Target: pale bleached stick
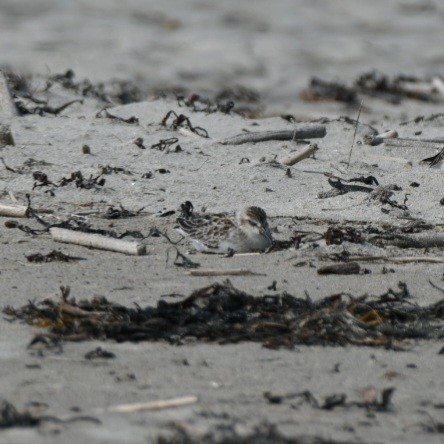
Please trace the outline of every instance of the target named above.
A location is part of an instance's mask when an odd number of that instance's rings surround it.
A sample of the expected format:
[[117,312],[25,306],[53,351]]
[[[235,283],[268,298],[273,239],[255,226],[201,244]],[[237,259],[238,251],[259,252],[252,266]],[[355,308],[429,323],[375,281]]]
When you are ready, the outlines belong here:
[[10,118],[14,117],[18,115],[16,106],[12,98],[8,84],[5,77],[4,73],[0,70],[0,118]]
[[113,412],[127,413],[153,410],[161,410],[170,408],[174,408],[184,406],[196,403],[199,399],[195,396],[188,396],[166,400],[162,400],[147,402],[140,403],[122,404],[108,407],[106,411]]
[[309,144],[309,145],[296,152],[285,158],[280,161],[283,165],[291,166],[313,155],[318,149],[318,148],[317,144]]
[[68,243],[94,248],[112,251],[119,252],[131,255],[143,255],[146,251],[146,246],[135,242],[126,241],[119,239],[111,238],[98,234],[86,233],[56,227],[50,228],[50,232],[54,241]]
[[391,139],[398,138],[399,136],[396,130],[390,130],[383,133],[381,133],[374,135],[366,135],[364,138],[364,142],[368,144],[373,146],[381,144],[387,139]]
[[385,262],[398,263],[400,264],[407,263],[421,262],[426,263],[444,263],[444,257],[435,257],[421,256],[413,257],[415,256],[409,257],[411,256],[403,257],[395,257],[373,256],[354,256],[349,258],[352,261],[377,261],[381,260]]
[[271,131],[259,132],[251,132],[234,136],[220,141],[221,144],[226,145],[237,145],[247,143],[254,143],[275,140],[281,141],[302,139],[321,138],[325,137],[326,133],[326,126],[314,125],[292,130]]
[[250,270],[244,269],[228,269],[224,270],[218,269],[200,269],[195,270],[190,270],[187,274],[191,276],[219,276],[232,275],[236,276],[253,275],[258,275]]
[[13,205],[15,206],[0,204],[0,216],[8,217],[12,217],[23,218],[27,217],[27,207],[25,206]]

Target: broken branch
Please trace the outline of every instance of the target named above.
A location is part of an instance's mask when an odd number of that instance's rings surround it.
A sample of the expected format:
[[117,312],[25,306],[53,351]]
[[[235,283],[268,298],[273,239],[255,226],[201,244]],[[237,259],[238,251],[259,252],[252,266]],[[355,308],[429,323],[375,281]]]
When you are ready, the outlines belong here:
[[323,138],[326,134],[326,126],[309,126],[298,129],[291,130],[256,132],[241,134],[222,140],[220,143],[224,145],[238,145],[246,143],[254,143],[274,140],[283,141],[302,139]]

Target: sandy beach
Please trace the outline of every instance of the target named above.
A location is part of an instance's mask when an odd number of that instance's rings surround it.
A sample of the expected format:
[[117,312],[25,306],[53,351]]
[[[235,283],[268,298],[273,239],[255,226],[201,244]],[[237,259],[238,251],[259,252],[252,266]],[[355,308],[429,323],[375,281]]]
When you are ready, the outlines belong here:
[[[442,76],[444,59],[441,45],[444,8],[438,1],[349,1],[325,2],[283,0],[279,2],[190,1],[76,1],[68,2],[0,0],[0,67],[8,82],[11,98],[0,87],[0,122],[11,134],[14,144],[0,143],[0,206],[31,207],[31,217],[0,216],[0,290],[3,315],[0,325],[1,399],[40,420],[33,427],[5,426],[7,404],[2,404],[0,443],[231,442],[358,443],[442,443],[443,421],[444,167],[431,168],[423,160],[437,154],[444,145]],[[178,303],[199,290],[228,279],[235,290],[256,297],[284,298],[289,295],[315,304],[337,296],[365,331],[378,331],[377,339],[347,342],[294,340],[290,346],[271,347],[247,335],[238,341],[202,340],[197,337],[119,341],[107,338],[48,342],[49,320],[29,324],[11,315],[13,309],[49,300],[62,303],[60,286],[70,287],[69,313],[79,322],[85,315],[75,303],[101,297],[130,309]],[[200,213],[235,212],[250,204],[266,210],[277,248],[264,254],[208,255],[196,252],[173,228],[186,200]],[[69,222],[69,227],[89,227],[144,246],[146,254],[131,255],[54,241],[47,227]],[[398,336],[377,328],[404,322],[373,309],[373,319],[353,313],[353,303],[378,300],[399,301],[404,297],[419,312]],[[229,138],[263,132],[293,132],[321,127],[325,137],[234,143]],[[182,399],[187,396],[186,406],[128,412],[114,411],[118,405]],[[323,267],[357,262],[360,268],[353,274],[321,274]],[[54,251],[81,260],[36,262],[28,257]],[[372,88],[356,80],[376,70],[384,77],[386,87]],[[289,166],[285,161],[311,144],[317,144],[315,154]],[[114,357],[84,357],[99,347]],[[316,87],[313,77],[329,83],[328,91]],[[418,314],[431,306],[429,319]],[[198,266],[187,269],[187,259]]]

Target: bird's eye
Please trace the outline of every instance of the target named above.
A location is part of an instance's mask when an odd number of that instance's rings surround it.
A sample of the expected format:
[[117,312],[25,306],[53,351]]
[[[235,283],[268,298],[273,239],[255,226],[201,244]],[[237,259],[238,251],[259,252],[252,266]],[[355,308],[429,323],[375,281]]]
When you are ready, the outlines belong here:
[[257,223],[254,221],[248,220],[248,222],[251,226],[256,227],[257,227]]

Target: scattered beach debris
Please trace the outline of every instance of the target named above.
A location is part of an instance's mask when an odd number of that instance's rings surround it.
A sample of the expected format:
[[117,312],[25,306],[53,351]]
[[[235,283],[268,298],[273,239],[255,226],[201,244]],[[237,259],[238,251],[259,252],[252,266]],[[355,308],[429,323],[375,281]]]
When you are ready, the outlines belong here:
[[294,393],[288,393],[284,395],[279,395],[268,392],[263,393],[264,398],[271,404],[281,404],[288,400],[292,402],[292,408],[296,409],[303,404],[308,404],[315,409],[326,410],[331,410],[337,407],[348,408],[356,407],[365,409],[369,411],[387,412],[392,411],[392,399],[395,389],[392,387],[386,388],[381,391],[381,400],[377,401],[377,392],[373,386],[371,389],[367,387],[362,401],[355,401],[347,402],[347,397],[344,393],[336,394],[332,394],[325,397],[322,403],[313,395],[311,391],[307,390]]
[[193,444],[254,444],[258,443],[263,444],[347,444],[347,441],[340,440],[336,440],[329,436],[326,438],[320,435],[314,435],[304,434],[293,436],[284,435],[279,432],[277,425],[266,422],[260,422],[250,433],[245,433],[239,432],[238,421],[234,421],[206,432],[201,429],[182,422],[172,424],[173,432],[169,431],[167,435],[160,435],[156,437],[156,443],[161,444],[176,444],[180,443]]
[[340,245],[345,241],[359,244],[364,242],[364,240],[361,232],[355,228],[350,226],[338,227],[330,226],[327,230],[324,235],[325,240],[327,245]]
[[0,405],[0,429],[12,428],[15,427],[38,427],[43,421],[48,421],[60,424],[65,424],[80,421],[89,421],[97,424],[101,424],[100,420],[92,416],[76,416],[64,419],[49,415],[39,416],[35,416],[30,413],[30,411],[26,410],[19,412],[14,405],[4,399]]
[[194,94],[190,94],[188,98],[181,94],[176,94],[176,97],[178,106],[184,106],[188,107],[191,111],[196,112],[203,112],[207,114],[211,114],[219,111],[220,112],[225,114],[229,114],[235,105],[234,101],[228,100],[224,103],[216,103],[212,102],[209,98],[203,98],[198,94],[192,93]]
[[88,360],[101,359],[113,359],[116,357],[115,354],[99,347],[96,348],[86,353],[84,357]]
[[[166,139],[161,139],[158,143],[151,145],[150,149],[156,149],[160,151],[163,151],[167,149],[171,146],[177,143],[178,143],[179,139],[177,138],[170,138]],[[178,145],[179,147],[181,146],[179,145]],[[177,146],[176,149],[177,151]]]
[[301,98],[306,101],[314,102],[321,101],[337,101],[355,105],[358,102],[357,97],[357,91],[352,87],[348,87],[342,83],[326,81],[316,77],[312,77],[310,80],[309,85],[301,94]]
[[66,255],[58,250],[53,250],[45,255],[41,253],[37,253],[26,256],[28,262],[37,263],[59,262],[69,262],[76,261],[84,259],[83,258]]
[[138,125],[139,124],[139,120],[136,116],[132,116],[126,119],[118,116],[116,116],[110,113],[107,108],[103,108],[98,112],[96,114],[96,118],[100,118],[104,117],[115,120],[125,123],[130,124],[134,124]]
[[[163,118],[160,125],[171,129],[176,130],[182,127],[188,128],[191,132],[200,136],[204,138],[209,138],[208,132],[203,127],[193,126],[189,118],[183,114],[177,114],[174,110],[170,110]],[[174,118],[170,124],[168,124],[168,120],[169,120],[172,115]]]
[[421,78],[403,74],[395,76],[392,79],[378,71],[374,70],[362,74],[355,80],[351,86],[338,82],[325,81],[316,77],[311,78],[308,87],[300,94],[303,100],[315,102],[326,101],[337,101],[349,104],[357,104],[361,95],[378,98],[396,104],[400,103],[404,99],[409,98],[427,102],[440,102],[444,100],[444,81],[441,77],[437,76],[430,78]]
[[70,174],[68,178],[63,177],[56,183],[49,180],[48,175],[40,171],[33,171],[33,177],[35,181],[32,190],[37,189],[45,187],[50,187],[55,188],[67,186],[68,184],[73,183],[75,184],[77,188],[87,189],[91,189],[97,187],[97,186],[102,187],[105,183],[105,179],[101,177],[102,173],[94,177],[91,173],[90,178],[84,178],[82,171],[76,171]]
[[48,331],[38,336],[59,340],[86,340],[93,339],[123,341],[153,341],[164,340],[177,345],[182,344],[188,339],[223,344],[247,341],[260,342],[266,347],[273,348],[285,347],[292,348],[296,345],[324,345],[343,346],[347,344],[387,347],[408,343],[413,339],[434,340],[444,337],[444,300],[425,306],[416,305],[404,283],[399,283],[399,291],[390,290],[379,296],[338,294],[313,301],[308,298],[297,298],[286,293],[255,297],[237,289],[228,281],[222,284],[214,284],[195,291],[182,301],[169,303],[161,299],[156,307],[130,308],[109,301],[103,297],[95,297],[90,300],[69,298],[69,287],[62,287],[62,296],[59,300],[45,299],[40,302],[31,302],[21,308],[7,307],[2,311],[9,320],[17,319],[32,325],[46,327]]
[[125,208],[120,204],[120,208],[117,208],[113,206],[108,207],[103,217],[106,219],[118,219],[135,217],[139,215],[143,211],[144,207],[143,207],[136,211],[132,211],[128,210]]

